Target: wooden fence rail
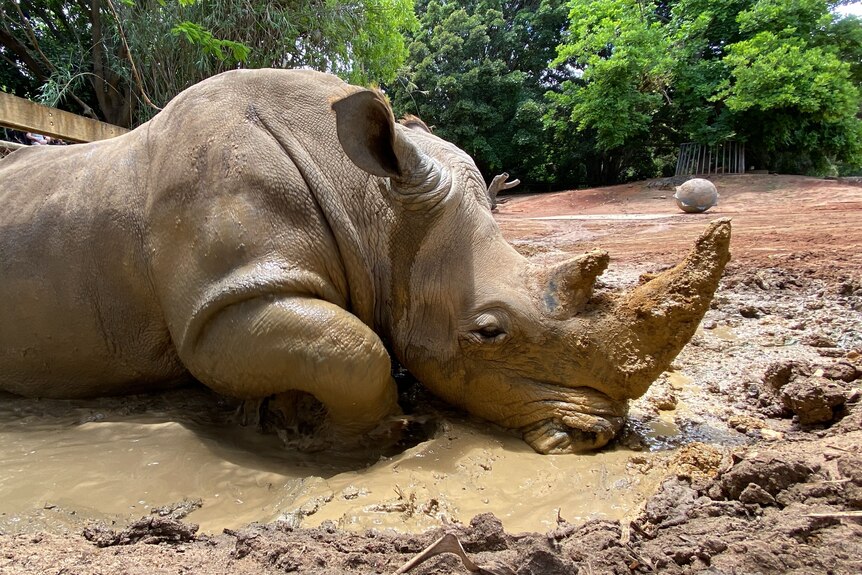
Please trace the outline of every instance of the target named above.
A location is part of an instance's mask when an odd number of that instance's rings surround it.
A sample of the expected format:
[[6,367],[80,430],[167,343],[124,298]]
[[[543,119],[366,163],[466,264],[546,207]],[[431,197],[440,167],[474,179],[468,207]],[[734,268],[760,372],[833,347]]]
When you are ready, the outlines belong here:
[[22,131],[36,133],[73,142],[87,142],[115,137],[129,131],[124,128],[76,115],[68,112],[45,106],[0,91],[0,126]]

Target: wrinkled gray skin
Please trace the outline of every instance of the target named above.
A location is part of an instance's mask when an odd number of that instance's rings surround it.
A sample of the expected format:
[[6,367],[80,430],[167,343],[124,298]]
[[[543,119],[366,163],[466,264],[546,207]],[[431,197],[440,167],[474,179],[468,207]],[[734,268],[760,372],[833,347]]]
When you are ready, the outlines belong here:
[[708,304],[727,258],[728,222],[713,224],[684,263],[618,301],[590,301],[593,280],[607,266],[607,254],[596,251],[548,270],[532,266],[504,241],[490,213],[485,184],[469,155],[426,131],[398,125],[382,96],[314,71],[228,71],[180,93],[154,120],[123,136],[86,145],[30,148],[16,152],[0,163],[0,389],[32,397],[78,397],[129,393],[168,387],[192,376],[221,394],[252,400],[269,397],[288,406],[298,390],[313,394],[328,410],[320,435],[336,446],[374,430],[399,413],[389,351],[438,396],[521,434],[539,452],[561,453],[603,445],[619,430],[628,398],[640,396],[691,336]]

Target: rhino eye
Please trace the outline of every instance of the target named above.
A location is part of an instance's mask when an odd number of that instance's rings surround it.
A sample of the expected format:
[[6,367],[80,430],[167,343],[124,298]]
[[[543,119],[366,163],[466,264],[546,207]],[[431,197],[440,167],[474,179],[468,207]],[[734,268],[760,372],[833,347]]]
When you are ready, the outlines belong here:
[[503,341],[507,337],[507,332],[500,319],[495,315],[485,313],[477,318],[474,329],[470,333],[472,340],[479,343],[498,343]]
[[485,326],[479,329],[475,332],[483,338],[486,339],[493,339],[497,337],[506,334],[499,326],[491,325],[493,326]]

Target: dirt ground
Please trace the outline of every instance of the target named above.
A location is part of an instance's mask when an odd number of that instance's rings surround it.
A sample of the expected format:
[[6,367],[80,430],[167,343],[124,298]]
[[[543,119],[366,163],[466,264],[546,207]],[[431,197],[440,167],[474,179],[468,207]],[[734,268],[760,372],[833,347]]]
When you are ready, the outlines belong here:
[[[773,174],[715,177],[721,196],[719,205],[703,215],[682,214],[673,206],[671,182],[657,181],[544,195],[512,195],[496,215],[506,237],[527,257],[550,262],[597,247],[610,251],[611,267],[601,279],[603,289],[616,290],[634,285],[640,274],[656,272],[680,260],[709,220],[719,217],[733,218],[732,260],[719,291],[697,334],[671,367],[632,408],[632,420],[617,445],[629,450],[630,467],[652,466],[641,422],[668,422],[682,432],[668,435],[664,480],[632,515],[622,520],[567,521],[564,513],[546,533],[507,533],[494,515],[482,514],[463,524],[441,520],[436,528],[422,534],[344,530],[329,520],[310,530],[282,521],[205,535],[183,519],[187,508],[164,509],[130,524],[109,526],[93,522],[78,531],[65,534],[37,532],[0,533],[0,573],[145,574],[393,573],[444,534],[453,533],[470,559],[487,573],[529,575],[624,573],[802,574],[862,572],[862,267],[862,186],[853,183]],[[468,573],[461,559],[448,552],[430,558],[409,573],[435,574]],[[577,489],[578,485],[558,485],[559,490]]]

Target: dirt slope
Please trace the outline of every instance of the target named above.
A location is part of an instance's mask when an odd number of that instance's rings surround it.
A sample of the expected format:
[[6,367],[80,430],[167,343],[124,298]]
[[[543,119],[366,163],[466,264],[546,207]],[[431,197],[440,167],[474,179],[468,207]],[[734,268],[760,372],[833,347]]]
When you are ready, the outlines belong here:
[[[853,247],[862,245],[862,188],[857,184],[797,176],[771,175],[727,175],[712,178],[720,193],[719,204],[704,214],[684,214],[675,207],[672,186],[658,187],[661,181],[636,183],[602,188],[540,195],[514,196],[499,208],[498,220],[507,238],[517,245],[553,245],[560,250],[578,252],[602,246],[620,264],[644,260],[667,263],[677,260],[708,221],[720,217],[731,217],[734,225],[733,253],[736,261],[752,266],[800,266],[812,261],[825,271],[862,269],[862,253]],[[587,219],[560,219],[576,215]],[[645,216],[650,219],[633,219]]]

